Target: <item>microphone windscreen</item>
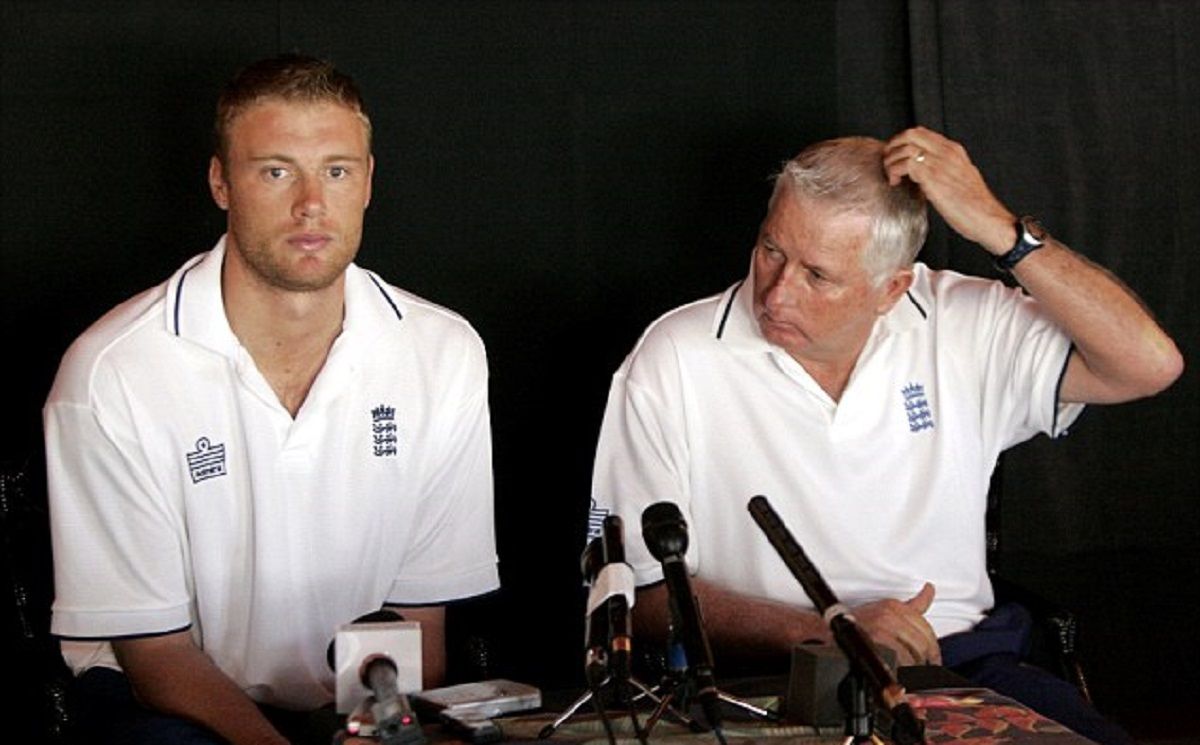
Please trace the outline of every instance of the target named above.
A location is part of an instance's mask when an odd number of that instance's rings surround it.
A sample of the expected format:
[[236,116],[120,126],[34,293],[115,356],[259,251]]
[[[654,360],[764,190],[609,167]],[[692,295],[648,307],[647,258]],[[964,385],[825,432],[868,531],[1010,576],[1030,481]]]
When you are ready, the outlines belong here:
[[643,537],[648,549],[655,559],[660,561],[669,556],[682,556],[686,551],[688,544],[687,525],[678,506],[674,502],[662,501],[649,506],[642,512],[642,525]]

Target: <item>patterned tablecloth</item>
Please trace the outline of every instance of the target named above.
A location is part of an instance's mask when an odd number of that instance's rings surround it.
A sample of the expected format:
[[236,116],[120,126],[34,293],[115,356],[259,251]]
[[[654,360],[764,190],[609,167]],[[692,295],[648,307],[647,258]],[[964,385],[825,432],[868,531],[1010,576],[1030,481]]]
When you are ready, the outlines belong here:
[[[927,743],[958,743],[974,745],[1087,745],[1091,742],[1020,704],[986,689],[956,688],[909,693],[909,700],[925,727]],[[728,742],[740,745],[770,741],[771,745],[786,742],[814,745],[818,743],[841,743],[847,740],[840,727],[819,727],[772,722],[732,714],[724,724],[723,735]],[[601,721],[591,708],[582,708],[553,730],[546,742],[604,745],[611,742]],[[506,741],[531,742],[559,717],[560,712],[545,712],[497,720]],[[664,718],[655,723],[647,739],[654,743],[683,743],[718,742],[712,732],[694,733],[682,725]],[[628,711],[607,713],[616,743],[620,745],[638,745]],[[876,742],[887,742],[888,721],[885,715],[877,714],[875,720],[877,732]],[[776,712],[779,707],[779,697],[746,699],[756,705]],[[644,726],[650,710],[634,707],[639,723]]]

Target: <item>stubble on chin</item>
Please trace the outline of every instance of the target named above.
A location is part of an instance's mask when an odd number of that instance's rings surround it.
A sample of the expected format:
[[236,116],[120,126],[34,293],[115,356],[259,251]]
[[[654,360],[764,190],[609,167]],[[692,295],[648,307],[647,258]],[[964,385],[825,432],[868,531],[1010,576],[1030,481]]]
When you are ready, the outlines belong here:
[[286,248],[274,253],[269,244],[261,243],[248,245],[239,243],[236,248],[246,269],[265,286],[289,292],[316,292],[324,290],[333,285],[343,273],[353,258],[352,254],[342,251],[332,251],[310,256],[302,255],[293,261],[289,261],[292,257]]

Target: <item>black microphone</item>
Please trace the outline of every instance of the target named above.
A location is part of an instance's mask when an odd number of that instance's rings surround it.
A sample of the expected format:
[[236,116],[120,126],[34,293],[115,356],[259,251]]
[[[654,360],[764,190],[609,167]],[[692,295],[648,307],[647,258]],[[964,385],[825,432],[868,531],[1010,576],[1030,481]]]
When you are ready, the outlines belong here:
[[879,701],[890,713],[893,723],[893,739],[902,745],[924,744],[923,725],[907,702],[904,688],[900,686],[846,606],[840,603],[821,575],[764,496],[758,495],[749,500],[748,508],[753,518],[830,627],[836,642],[848,659],[853,669],[865,678]]
[[603,519],[601,535],[593,539],[585,550],[581,561],[584,574],[591,584],[588,600],[587,614],[585,671],[591,676],[597,675],[599,664],[604,663],[615,680],[624,681],[629,680],[632,648],[631,610],[634,600],[635,583],[632,570],[625,560],[623,537],[623,521],[619,516],[611,515]]
[[717,730],[720,726],[719,692],[715,683],[711,651],[696,598],[691,588],[685,557],[688,542],[687,525],[677,505],[671,502],[658,502],[647,507],[642,514],[643,537],[650,552],[660,562],[668,592],[672,622],[681,640],[689,672],[696,684],[698,698],[711,728]]
[[585,658],[584,665],[586,680],[593,686],[598,685],[604,678],[608,670],[608,653],[609,621],[608,614],[599,610],[602,600],[600,593],[596,586],[596,579],[604,563],[603,558],[602,536],[596,536],[586,546],[581,556],[581,569],[585,582],[591,589],[588,596],[585,612]]
[[623,538],[623,521],[619,516],[611,515],[604,518],[602,526],[603,549],[605,565],[603,571],[612,587],[606,603],[608,618],[608,638],[610,650],[610,672],[617,681],[627,681],[630,676],[632,645],[631,610],[635,589],[635,585],[632,568],[626,563]]

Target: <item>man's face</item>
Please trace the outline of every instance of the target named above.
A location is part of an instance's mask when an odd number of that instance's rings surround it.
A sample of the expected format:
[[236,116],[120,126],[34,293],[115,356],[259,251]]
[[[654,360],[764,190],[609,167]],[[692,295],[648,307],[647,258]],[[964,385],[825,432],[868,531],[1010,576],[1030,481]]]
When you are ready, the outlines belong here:
[[902,269],[877,288],[862,265],[862,252],[870,240],[871,217],[853,212],[840,212],[823,203],[795,196],[786,185],[778,195],[761,228],[753,259],[755,285],[754,312],[763,336],[802,363],[831,364],[854,364],[879,314],[885,313],[908,288],[912,271]]
[[332,102],[292,102],[270,98],[239,113],[229,128],[226,161],[212,158],[208,180],[216,203],[228,212],[227,253],[267,286],[281,290],[302,292],[324,289],[338,280],[355,255],[361,242],[363,215],[370,198],[373,161],[364,124],[355,111]]

